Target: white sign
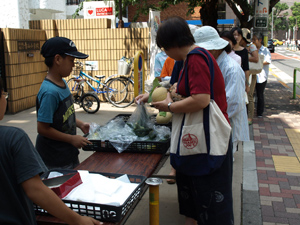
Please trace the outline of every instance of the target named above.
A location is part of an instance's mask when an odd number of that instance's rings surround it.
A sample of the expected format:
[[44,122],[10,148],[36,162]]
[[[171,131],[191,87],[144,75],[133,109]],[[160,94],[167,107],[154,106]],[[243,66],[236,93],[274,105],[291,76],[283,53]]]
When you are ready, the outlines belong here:
[[154,11],[151,9],[150,8],[149,17],[149,21],[151,29],[151,33],[150,48],[150,80],[154,80],[154,72],[155,58],[156,54],[160,51],[157,46],[156,41],[156,36],[159,24],[161,23],[160,16],[160,11]]
[[94,70],[98,70],[98,61],[85,61],[86,70],[89,71]]
[[115,6],[115,2],[113,1],[91,1],[89,2],[83,2],[84,19],[99,18],[106,18],[111,19],[111,28],[116,28]]
[[255,0],[255,10],[254,27],[256,28],[265,30],[266,29],[267,29],[268,24],[269,6],[269,0]]
[[269,13],[269,0],[254,0],[256,1],[255,10],[255,15],[258,15],[263,17],[265,17],[263,16],[268,17]]

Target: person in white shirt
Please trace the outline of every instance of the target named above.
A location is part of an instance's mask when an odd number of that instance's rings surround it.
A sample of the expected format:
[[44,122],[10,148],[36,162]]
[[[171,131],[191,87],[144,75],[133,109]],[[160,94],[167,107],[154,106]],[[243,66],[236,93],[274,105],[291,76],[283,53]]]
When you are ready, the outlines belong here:
[[249,141],[249,130],[248,126],[246,109],[245,98],[245,74],[243,70],[239,64],[226,53],[225,49],[228,45],[228,42],[221,38],[217,32],[216,29],[210,26],[204,26],[195,31],[194,36],[195,41],[198,46],[206,49],[213,55],[216,60],[224,78],[226,95],[227,105],[227,112],[230,122],[232,129],[233,152],[234,154],[237,150],[238,143],[242,141]]
[[262,41],[263,43],[263,35],[260,33],[254,33],[253,36],[252,40],[253,42],[256,46],[259,51],[259,55],[260,54],[264,55],[263,70],[258,74],[257,75],[256,92],[257,100],[257,104],[256,108],[257,112],[257,117],[261,118],[263,116],[264,108],[264,91],[266,86],[269,73],[269,65],[271,62],[271,54],[268,48],[263,46]]

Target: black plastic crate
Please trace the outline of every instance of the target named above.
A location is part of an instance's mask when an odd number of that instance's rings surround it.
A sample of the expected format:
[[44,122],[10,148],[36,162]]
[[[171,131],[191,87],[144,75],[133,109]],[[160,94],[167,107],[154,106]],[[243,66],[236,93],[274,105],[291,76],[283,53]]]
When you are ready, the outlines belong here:
[[[163,154],[166,153],[170,146],[170,138],[169,140],[161,142],[149,141],[135,141],[128,146],[122,153],[159,153]],[[93,140],[89,141],[93,144],[89,144],[82,148],[83,150],[88,151],[109,152],[117,152],[117,151],[109,141]]]
[[[125,151],[121,152],[124,153],[158,153],[165,154],[169,148],[170,146],[170,137],[168,140],[164,141],[135,141],[128,146]],[[111,152],[115,152],[117,151],[113,146],[108,140],[90,140],[91,144],[85,145],[82,149],[86,151]],[[121,116],[126,123],[132,114],[118,114],[117,116],[112,119],[113,120]],[[152,115],[150,120],[155,120],[156,115]],[[170,123],[166,125],[161,125],[164,126],[168,126],[171,130],[171,123]]]
[[[126,214],[131,207],[135,204],[137,200],[141,197],[143,188],[145,184],[146,177],[137,175],[128,175],[128,177],[132,183],[137,183],[139,184],[129,197],[126,200],[123,205],[119,206],[115,206],[100,204],[84,202],[66,200],[62,200],[69,208],[81,215],[88,216],[92,217],[98,220],[105,222],[119,222]],[[43,215],[52,216],[48,212],[39,206],[34,204],[34,208],[36,215]],[[91,173],[96,173],[111,178],[116,178],[121,176],[125,174],[104,173],[90,172]]]
[[[150,117],[151,121],[153,121],[155,125],[166,126],[170,128],[171,130],[172,126],[172,123],[170,122],[167,124],[157,124],[156,121],[156,115],[151,115]],[[112,119],[113,120],[119,117],[123,117],[123,119],[126,123],[128,121],[131,115],[132,114],[118,114],[117,116]]]

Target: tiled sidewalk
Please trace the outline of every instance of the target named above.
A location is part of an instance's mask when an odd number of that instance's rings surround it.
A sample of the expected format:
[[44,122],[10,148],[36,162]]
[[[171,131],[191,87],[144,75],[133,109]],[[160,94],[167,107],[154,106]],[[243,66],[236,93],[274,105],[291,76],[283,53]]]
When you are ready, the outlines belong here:
[[270,76],[265,92],[265,110],[263,118],[253,118],[253,136],[255,144],[257,171],[263,225],[300,225],[300,165],[299,161],[300,157],[300,103],[299,99],[291,100],[292,94],[288,89]]

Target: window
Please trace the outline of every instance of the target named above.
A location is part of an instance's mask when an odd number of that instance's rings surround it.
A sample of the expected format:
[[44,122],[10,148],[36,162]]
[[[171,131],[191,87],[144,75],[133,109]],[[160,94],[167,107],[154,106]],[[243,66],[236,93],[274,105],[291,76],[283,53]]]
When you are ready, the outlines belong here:
[[218,13],[217,11],[218,15],[218,19],[226,19],[226,3],[218,3]]
[[84,1],[85,0],[67,0],[66,3],[68,5],[77,5]]

